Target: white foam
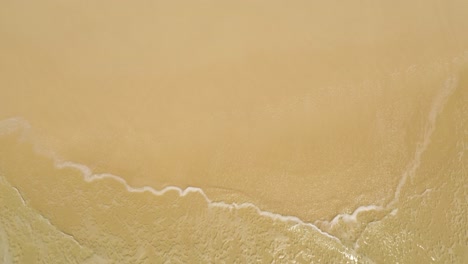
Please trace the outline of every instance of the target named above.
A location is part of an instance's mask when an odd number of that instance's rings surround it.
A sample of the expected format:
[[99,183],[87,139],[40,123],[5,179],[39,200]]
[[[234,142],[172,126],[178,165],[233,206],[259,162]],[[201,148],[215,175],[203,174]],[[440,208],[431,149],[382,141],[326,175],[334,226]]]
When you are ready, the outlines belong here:
[[427,149],[431,141],[431,137],[435,129],[436,125],[437,118],[442,111],[448,99],[453,93],[457,87],[458,83],[458,79],[454,75],[446,80],[443,86],[438,93],[435,98],[432,104],[427,120],[423,137],[421,141],[417,146],[414,156],[412,160],[408,165],[406,170],[402,175],[396,189],[393,200],[386,207],[391,207],[397,202],[398,202],[401,194],[401,190],[406,183],[409,177],[411,180],[414,176],[421,163],[421,159],[423,154]]
[[127,191],[136,193],[149,192],[157,196],[161,196],[170,191],[175,191],[182,197],[192,193],[198,193],[207,201],[208,206],[229,209],[253,209],[260,215],[275,220],[286,222],[290,222],[313,228],[321,234],[324,235],[341,243],[339,239],[323,231],[311,223],[304,222],[300,218],[293,216],[287,216],[262,210],[252,203],[243,203],[239,204],[235,203],[215,202],[210,199],[201,188],[193,187],[188,187],[184,189],[174,186],[168,186],[160,190],[157,190],[149,186],[137,187],[133,187],[128,184],[125,179],[111,174],[93,174],[90,168],[84,165],[68,161],[62,161],[56,160],[55,164],[57,168],[72,168],[80,171],[87,182],[91,182],[108,178],[108,179],[112,179],[124,185]]
[[24,206],[26,206],[26,203],[24,198],[20,191],[15,187],[12,186],[12,187],[16,192],[20,198],[21,201]]
[[391,214],[389,215],[394,216],[398,213],[398,209],[396,208],[394,209],[389,213]]
[[[181,196],[185,196],[190,193],[199,193],[206,201],[209,206],[230,209],[254,209],[259,215],[284,222],[290,222],[310,227],[323,235],[341,243],[339,239],[323,231],[313,224],[306,222],[295,216],[287,216],[262,210],[257,206],[251,203],[243,203],[239,204],[235,203],[228,203],[217,201],[212,201],[201,188],[193,187],[188,187],[184,189],[174,186],[167,186],[161,190],[157,190],[149,186],[135,187],[129,185],[126,180],[118,176],[106,173],[102,174],[93,174],[91,169],[88,166],[69,161],[63,161],[48,151],[46,156],[50,156],[54,161],[54,163],[57,168],[72,168],[81,172],[85,181],[88,182],[105,179],[111,179],[123,184],[127,191],[136,193],[149,192],[155,195],[160,196],[170,191],[176,191]],[[11,118],[0,121],[0,135],[12,133],[18,130],[29,130],[31,125],[24,119],[19,117],[17,118]]]
[[339,223],[340,219],[346,222],[357,222],[357,215],[363,212],[384,210],[386,208],[385,207],[377,205],[368,205],[366,206],[361,206],[354,210],[351,214],[347,214],[343,213],[336,216],[329,222],[330,227],[331,227]]
[[427,121],[421,142],[418,144],[413,158],[401,176],[395,191],[393,199],[385,205],[367,205],[358,207],[350,214],[343,213],[337,215],[330,221],[316,221],[316,223],[321,223],[325,224],[329,227],[332,227],[337,224],[342,220],[346,222],[357,222],[357,217],[359,213],[369,211],[377,211],[393,209],[390,214],[394,215],[399,211],[392,207],[399,201],[403,185],[404,187],[409,177],[411,180],[420,166],[423,153],[426,151],[431,141],[431,137],[435,129],[437,118],[442,111],[448,99],[457,88],[458,80],[455,76],[451,76],[446,81],[435,97],[430,109],[427,119]]

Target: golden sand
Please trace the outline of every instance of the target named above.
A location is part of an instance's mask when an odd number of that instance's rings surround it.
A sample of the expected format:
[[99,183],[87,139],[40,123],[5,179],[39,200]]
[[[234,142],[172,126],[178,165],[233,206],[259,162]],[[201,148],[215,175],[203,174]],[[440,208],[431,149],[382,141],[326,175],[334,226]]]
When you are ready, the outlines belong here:
[[158,263],[167,262],[288,263],[333,262],[393,263],[468,262],[468,183],[466,150],[468,145],[468,5],[463,1],[430,2],[387,1],[348,3],[297,1],[257,1],[241,2],[215,1],[140,1],[63,2],[50,0],[35,3],[0,2],[0,260],[6,263]]

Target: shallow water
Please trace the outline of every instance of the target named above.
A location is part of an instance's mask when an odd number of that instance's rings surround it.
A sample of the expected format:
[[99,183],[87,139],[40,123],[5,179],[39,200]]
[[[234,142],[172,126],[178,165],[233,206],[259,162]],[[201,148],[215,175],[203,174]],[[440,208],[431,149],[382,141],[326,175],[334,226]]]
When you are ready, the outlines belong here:
[[1,179],[0,256],[4,263],[64,262],[113,263],[196,262],[341,262],[462,263],[468,261],[468,180],[467,176],[468,102],[468,7],[463,1],[408,3],[401,1],[354,4],[260,1],[234,3],[207,1],[85,3],[48,1],[39,3],[0,2],[0,173]]

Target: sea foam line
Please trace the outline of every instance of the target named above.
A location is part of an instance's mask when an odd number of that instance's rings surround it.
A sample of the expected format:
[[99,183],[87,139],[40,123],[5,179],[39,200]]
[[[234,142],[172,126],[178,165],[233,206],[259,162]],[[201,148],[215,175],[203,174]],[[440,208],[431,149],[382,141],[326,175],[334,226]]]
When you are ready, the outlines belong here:
[[90,168],[85,165],[67,161],[55,160],[55,166],[60,169],[67,168],[72,168],[81,172],[85,181],[87,182],[91,182],[104,179],[112,179],[122,184],[128,192],[138,193],[149,192],[157,196],[161,196],[170,191],[175,191],[182,197],[192,193],[199,193],[205,200],[209,207],[214,207],[232,210],[233,209],[253,209],[261,216],[267,217],[273,220],[277,220],[285,222],[290,222],[313,228],[321,234],[335,240],[341,244],[341,241],[336,237],[322,230],[313,224],[306,222],[295,216],[288,216],[270,212],[261,209],[253,203],[228,203],[217,201],[212,201],[201,188],[195,187],[188,187],[184,189],[176,186],[167,186],[160,190],[157,190],[150,186],[134,187],[128,184],[126,180],[121,177],[109,173],[99,174],[93,174]]
[[458,79],[454,76],[450,76],[445,82],[443,86],[435,97],[428,115],[427,122],[425,128],[423,138],[417,146],[414,156],[411,163],[410,163],[400,179],[400,180],[397,186],[393,200],[386,207],[391,207],[397,202],[398,202],[401,194],[401,190],[406,183],[408,178],[413,179],[416,172],[421,164],[421,159],[423,154],[427,149],[431,142],[431,138],[434,131],[436,127],[437,118],[444,108],[445,104],[456,89],[458,85]]
[[[360,206],[351,213],[350,214],[344,213],[336,215],[331,221],[317,221],[314,223],[320,223],[325,224],[330,228],[337,224],[342,220],[345,222],[357,222],[357,217],[360,213],[370,211],[379,211],[394,209],[394,206],[398,202],[400,198],[402,188],[406,185],[408,178],[413,179],[414,175],[421,164],[421,159],[423,154],[427,149],[431,141],[431,137],[436,127],[437,118],[444,108],[445,104],[456,89],[458,85],[458,78],[452,76],[447,78],[442,87],[440,88],[433,101],[428,115],[422,139],[418,144],[413,158],[404,171],[401,176],[395,191],[393,199],[385,205],[368,205]],[[390,213],[396,212],[398,212],[394,210]]]
[[346,222],[357,222],[357,216],[361,213],[371,211],[380,211],[385,209],[385,207],[384,206],[376,205],[367,205],[365,206],[360,206],[357,208],[350,214],[342,213],[344,214],[339,214],[332,219],[329,223],[330,227],[331,227],[339,223],[340,219]]
[[[59,169],[70,168],[77,170],[82,173],[83,179],[87,182],[91,182],[104,179],[112,179],[122,184],[128,192],[140,193],[147,192],[157,196],[161,196],[170,191],[175,191],[182,197],[192,193],[198,193],[203,197],[209,206],[228,209],[253,209],[261,216],[267,217],[273,220],[277,220],[285,222],[290,222],[309,227],[315,230],[321,234],[338,242],[341,244],[341,241],[336,237],[322,230],[313,224],[306,222],[295,216],[289,216],[271,212],[260,209],[259,207],[252,203],[227,203],[220,201],[212,201],[201,188],[195,187],[188,187],[184,189],[176,186],[167,186],[160,190],[157,190],[150,186],[134,187],[128,184],[128,183],[124,178],[108,173],[98,174],[94,174],[88,166],[70,161],[64,161],[56,157],[57,156],[50,152],[45,153],[42,148],[35,146],[37,151],[53,159],[55,167]],[[30,138],[33,136],[28,132],[31,128],[31,127],[28,121],[19,117],[15,117],[0,121],[0,135],[10,134],[18,131],[22,132],[21,139],[26,137]]]
[[[399,201],[402,188],[407,183],[408,178],[413,179],[415,174],[421,163],[422,154],[426,151],[431,141],[431,137],[436,127],[437,118],[444,108],[446,103],[458,86],[458,78],[454,75],[447,78],[444,84],[436,95],[431,106],[428,116],[422,141],[418,144],[412,161],[407,165],[407,169],[403,172],[396,188],[393,199],[389,202],[381,206],[377,205],[368,205],[360,206],[351,213],[350,214],[344,213],[336,215],[331,221],[316,221],[316,223],[322,223],[327,224],[331,227],[336,224],[342,219],[345,221],[357,221],[357,215],[362,212],[377,210],[392,210],[390,214],[394,215],[399,211],[393,206]],[[461,55],[453,57],[450,61],[452,65],[457,67],[465,63],[468,59],[468,51],[463,51]],[[412,68],[408,73],[413,72],[417,65],[413,65],[408,69]]]
[[331,239],[337,242],[344,247],[350,252],[342,251],[341,252],[344,256],[356,264],[358,259],[354,250],[345,246],[340,239],[322,230],[312,223],[306,222],[295,216],[289,216],[271,212],[260,209],[259,207],[252,203],[228,203],[217,201],[212,201],[201,188],[195,187],[188,187],[184,189],[176,186],[167,186],[160,190],[157,190],[150,186],[134,187],[128,184],[124,178],[109,173],[97,174],[93,174],[91,170],[88,166],[68,161],[62,161],[58,159],[54,159],[55,163],[53,164],[59,169],[68,168],[72,168],[81,172],[83,177],[86,182],[91,182],[106,179],[112,179],[122,184],[128,192],[137,193],[149,192],[156,196],[161,196],[170,191],[175,191],[182,197],[192,193],[198,193],[204,198],[207,203],[208,207],[221,208],[230,210],[249,209],[254,209],[258,215],[269,218],[275,221],[281,221],[287,223],[292,223],[313,229],[322,235]]

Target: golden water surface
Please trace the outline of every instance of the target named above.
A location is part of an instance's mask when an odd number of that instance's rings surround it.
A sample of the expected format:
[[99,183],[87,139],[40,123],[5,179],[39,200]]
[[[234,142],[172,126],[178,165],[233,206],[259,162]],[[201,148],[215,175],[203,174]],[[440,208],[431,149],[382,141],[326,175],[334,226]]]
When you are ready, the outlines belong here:
[[468,2],[464,0],[434,1],[268,1],[160,0],[112,1],[22,1],[0,0],[0,263],[397,263],[468,263],[468,139]]

